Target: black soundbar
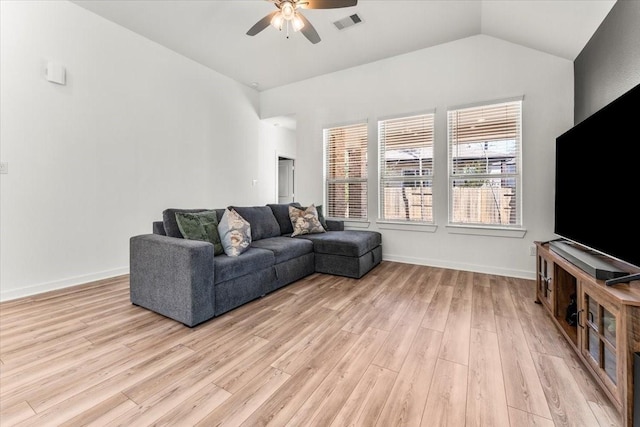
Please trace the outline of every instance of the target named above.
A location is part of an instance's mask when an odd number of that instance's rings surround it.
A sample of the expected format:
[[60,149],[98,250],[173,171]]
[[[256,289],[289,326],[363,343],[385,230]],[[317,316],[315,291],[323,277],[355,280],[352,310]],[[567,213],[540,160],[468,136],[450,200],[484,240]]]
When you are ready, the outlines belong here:
[[629,273],[621,270],[612,263],[602,257],[602,256],[576,246],[566,241],[558,240],[549,242],[549,246],[552,251],[564,258],[593,277],[600,280],[607,280],[616,279],[628,275]]

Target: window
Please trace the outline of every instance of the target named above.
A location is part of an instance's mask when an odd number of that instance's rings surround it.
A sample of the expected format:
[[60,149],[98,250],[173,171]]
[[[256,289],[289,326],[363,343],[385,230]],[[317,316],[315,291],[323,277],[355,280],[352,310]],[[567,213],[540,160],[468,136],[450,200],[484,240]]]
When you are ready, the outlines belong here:
[[518,100],[448,111],[449,179],[449,223],[454,224],[511,227],[521,227],[521,113],[522,101]]
[[378,121],[379,151],[380,207],[380,216],[381,220],[400,221],[409,221],[433,223],[433,152],[434,130],[434,113]]
[[346,126],[324,129],[325,161],[326,210],[329,217],[352,219],[367,219],[367,123],[362,123]]

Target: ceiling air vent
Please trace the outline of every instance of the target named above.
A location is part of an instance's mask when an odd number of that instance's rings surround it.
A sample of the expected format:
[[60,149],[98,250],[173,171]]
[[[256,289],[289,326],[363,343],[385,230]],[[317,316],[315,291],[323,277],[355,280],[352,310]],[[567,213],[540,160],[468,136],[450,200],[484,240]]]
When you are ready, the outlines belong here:
[[344,18],[334,22],[332,23],[339,29],[337,30],[342,30],[362,22],[361,18],[358,14],[354,14],[352,15]]

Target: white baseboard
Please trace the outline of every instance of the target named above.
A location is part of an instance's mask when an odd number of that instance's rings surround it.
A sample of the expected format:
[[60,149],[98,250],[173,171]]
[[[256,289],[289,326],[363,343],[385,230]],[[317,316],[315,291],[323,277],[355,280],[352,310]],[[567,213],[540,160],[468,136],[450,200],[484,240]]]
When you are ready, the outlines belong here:
[[26,297],[46,292],[65,288],[122,275],[129,273],[129,268],[126,267],[116,269],[95,273],[39,284],[9,291],[0,291],[0,302]]
[[441,260],[428,259],[413,257],[400,256],[389,254],[383,254],[383,260],[411,264],[468,271],[503,276],[535,280],[536,276],[535,271],[530,271],[510,269],[500,268],[490,266],[453,262]]
[[[49,282],[14,290],[0,292],[0,302],[26,297],[50,291],[56,290],[122,275],[129,274],[129,267],[125,267],[116,269]],[[535,272],[519,270],[490,267],[483,265],[478,265],[412,257],[400,256],[389,254],[384,254],[382,260],[411,264],[453,269],[527,279],[535,279]]]

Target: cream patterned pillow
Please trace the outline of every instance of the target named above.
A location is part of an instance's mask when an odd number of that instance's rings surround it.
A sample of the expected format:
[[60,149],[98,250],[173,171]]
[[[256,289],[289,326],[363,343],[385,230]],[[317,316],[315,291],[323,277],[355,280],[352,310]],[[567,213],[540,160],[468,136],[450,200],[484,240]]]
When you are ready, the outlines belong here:
[[238,256],[250,248],[251,240],[251,234],[250,223],[243,218],[233,209],[226,209],[218,225],[218,230],[223,248],[226,255],[231,256]]
[[316,208],[313,204],[304,210],[293,206],[289,206],[289,214],[293,229],[292,237],[299,235],[308,234],[323,233],[326,231],[319,220],[318,213]]

